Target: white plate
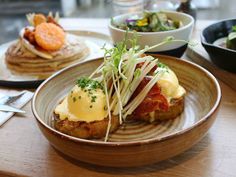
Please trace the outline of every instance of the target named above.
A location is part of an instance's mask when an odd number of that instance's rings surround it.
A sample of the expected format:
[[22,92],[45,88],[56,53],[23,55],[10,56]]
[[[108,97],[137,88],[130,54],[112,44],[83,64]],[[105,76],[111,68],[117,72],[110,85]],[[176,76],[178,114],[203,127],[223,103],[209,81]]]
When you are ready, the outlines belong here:
[[[38,86],[45,78],[41,78],[38,76],[22,75],[18,75],[11,73],[9,69],[6,67],[5,62],[5,53],[9,46],[16,41],[13,41],[0,45],[0,86],[15,87],[34,88]],[[74,31],[68,31],[68,32],[76,35],[83,39],[83,40],[89,48],[90,50],[90,54],[86,57],[77,61],[80,62],[85,60],[89,60],[95,58],[102,57],[104,53],[104,51],[100,49],[105,45],[106,48],[111,48],[112,46],[111,40],[109,36],[105,34],[95,32],[85,31],[80,31],[76,30]]]

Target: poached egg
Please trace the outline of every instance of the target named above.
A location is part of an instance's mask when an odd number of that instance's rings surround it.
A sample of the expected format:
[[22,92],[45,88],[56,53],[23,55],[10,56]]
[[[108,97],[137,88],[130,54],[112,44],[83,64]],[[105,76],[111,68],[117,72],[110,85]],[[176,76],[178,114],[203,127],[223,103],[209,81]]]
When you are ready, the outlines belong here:
[[55,112],[59,117],[62,120],[68,118],[69,121],[83,121],[87,122],[98,121],[102,120],[107,116],[106,101],[106,97],[104,93],[101,89],[97,89],[93,90],[83,89],[80,87],[76,85],[61,103],[56,107]]

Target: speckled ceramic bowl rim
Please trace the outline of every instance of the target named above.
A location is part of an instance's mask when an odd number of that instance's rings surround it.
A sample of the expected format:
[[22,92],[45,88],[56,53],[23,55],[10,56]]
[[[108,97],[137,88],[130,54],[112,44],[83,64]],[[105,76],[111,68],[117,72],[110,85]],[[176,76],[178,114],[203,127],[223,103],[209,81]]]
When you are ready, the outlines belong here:
[[[167,31],[151,32],[136,32],[138,36],[139,34],[143,35],[148,35],[163,34],[167,34],[169,35],[178,31],[182,31],[186,29],[191,27],[194,23],[194,18],[191,16],[187,14],[181,12],[171,11],[161,11],[163,12],[175,14],[179,14],[186,17],[190,19],[190,22],[187,24],[177,29]],[[117,31],[125,33],[126,31],[127,30],[123,30],[116,27],[111,24],[111,20],[110,20],[108,25],[109,27],[110,28]],[[135,13],[128,13],[112,17],[115,18],[116,18],[128,15],[138,14],[137,12]],[[128,31],[128,33],[132,34],[135,32],[133,31]]]
[[82,143],[91,145],[102,146],[137,146],[147,144],[162,142],[176,137],[188,132],[204,123],[206,121],[212,116],[217,109],[220,103],[221,97],[221,90],[218,82],[214,76],[209,72],[205,69],[200,66],[189,61],[179,59],[174,57],[159,55],[154,55],[155,57],[166,58],[173,60],[177,60],[181,63],[186,65],[190,67],[193,67],[203,72],[211,79],[213,84],[215,85],[217,92],[217,96],[215,104],[209,112],[197,122],[191,126],[183,130],[176,132],[164,137],[160,138],[155,138],[137,141],[127,142],[107,142],[92,140],[83,139],[70,136],[60,132],[51,127],[42,121],[36,110],[35,103],[39,93],[40,93],[47,83],[56,78],[59,77],[61,73],[68,72],[68,70],[72,69],[78,65],[82,65],[91,62],[95,60],[101,60],[101,58],[99,58],[88,61],[81,62],[68,67],[54,74],[46,80],[39,86],[34,95],[33,99],[31,103],[31,108],[34,115],[38,123],[48,130],[52,133],[60,137],[61,138],[78,143]]
[[235,20],[236,22],[236,19],[234,18],[230,18],[232,19],[225,19],[209,25],[203,29],[200,35],[201,39],[201,43],[205,45],[210,46],[216,48],[218,48],[225,51],[229,52],[236,53],[236,50],[234,50],[226,48],[216,45],[212,44],[213,43],[208,43],[205,38],[203,34],[205,30],[206,30],[211,27],[216,25],[217,24],[228,21]]

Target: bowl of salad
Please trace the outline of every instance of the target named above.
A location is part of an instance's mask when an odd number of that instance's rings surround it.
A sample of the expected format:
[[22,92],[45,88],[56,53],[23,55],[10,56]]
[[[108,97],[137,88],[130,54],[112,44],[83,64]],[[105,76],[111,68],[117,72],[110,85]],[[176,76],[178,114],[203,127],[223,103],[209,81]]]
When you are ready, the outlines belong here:
[[189,40],[194,24],[194,19],[189,15],[183,13],[172,11],[167,11],[155,12],[143,11],[145,12],[124,14],[111,18],[109,25],[109,29],[114,45],[115,45],[127,37],[127,44],[128,48],[131,44],[129,44],[129,40],[136,36],[138,45],[142,48],[146,46],[152,46],[166,40],[169,37],[174,37],[176,40],[151,49],[148,51],[151,53],[156,53],[169,55],[178,57],[182,56],[187,47],[187,43],[185,43]]

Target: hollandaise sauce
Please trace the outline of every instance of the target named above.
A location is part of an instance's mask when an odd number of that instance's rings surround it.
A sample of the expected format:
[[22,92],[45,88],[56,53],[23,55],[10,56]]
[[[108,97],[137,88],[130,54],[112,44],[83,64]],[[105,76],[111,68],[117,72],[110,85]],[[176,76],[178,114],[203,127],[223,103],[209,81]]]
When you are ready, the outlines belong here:
[[161,89],[161,93],[165,96],[169,103],[172,100],[170,99],[174,99],[182,97],[185,93],[186,92],[184,88],[183,87],[179,85],[179,82],[177,77],[174,72],[170,69],[168,67],[168,70],[162,74],[157,83],[160,87]]
[[55,112],[59,117],[62,120],[66,119],[66,118],[71,121],[81,121],[90,122],[102,120],[106,117],[107,117],[107,111],[106,98],[102,87],[99,82],[90,80],[88,79],[82,78],[78,80],[78,82],[60,104],[56,107]]

